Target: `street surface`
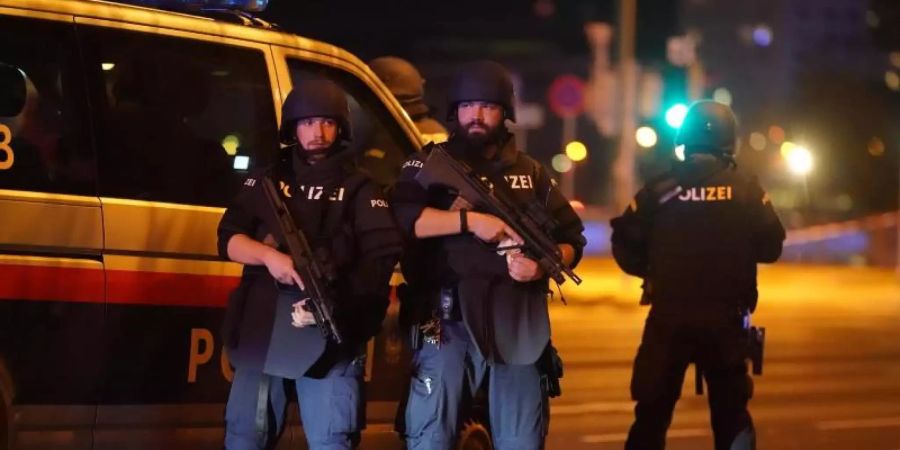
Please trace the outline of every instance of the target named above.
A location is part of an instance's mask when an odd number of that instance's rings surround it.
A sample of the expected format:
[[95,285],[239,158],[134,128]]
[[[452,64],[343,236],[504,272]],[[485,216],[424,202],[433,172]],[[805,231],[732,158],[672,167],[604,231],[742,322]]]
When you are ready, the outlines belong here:
[[[749,406],[758,430],[758,448],[766,450],[823,449],[900,450],[900,284],[892,271],[881,269],[777,265],[760,267],[760,305],[752,321],[768,329],[764,376],[754,378],[756,393]],[[622,275],[611,260],[588,260],[577,273],[587,281],[580,287],[566,286],[567,307],[557,300],[551,308],[554,340],[565,362],[562,397],[552,401],[549,449],[622,449],[632,418],[633,403],[629,396],[630,369],[647,309],[638,306],[639,280]],[[694,395],[693,366],[688,371],[668,439],[668,450],[713,449],[706,398]]]

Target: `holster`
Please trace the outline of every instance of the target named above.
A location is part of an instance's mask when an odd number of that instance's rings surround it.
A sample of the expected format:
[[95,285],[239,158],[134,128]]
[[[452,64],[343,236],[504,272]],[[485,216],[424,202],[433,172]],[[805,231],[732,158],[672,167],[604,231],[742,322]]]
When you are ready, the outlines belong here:
[[756,327],[754,326],[749,328],[748,333],[748,358],[751,362],[753,375],[762,375],[763,371],[763,364],[765,341],[766,329],[763,327]]
[[542,388],[551,399],[562,395],[560,380],[563,376],[563,361],[552,343],[547,346],[537,362],[537,366],[541,376],[541,380]]

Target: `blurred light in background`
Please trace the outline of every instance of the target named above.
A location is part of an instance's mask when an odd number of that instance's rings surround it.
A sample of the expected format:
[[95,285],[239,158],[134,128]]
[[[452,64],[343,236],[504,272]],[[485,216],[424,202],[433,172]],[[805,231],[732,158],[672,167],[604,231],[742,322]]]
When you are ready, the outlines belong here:
[[885,145],[883,141],[878,137],[872,137],[869,141],[867,147],[869,154],[875,157],[878,157],[883,155],[885,151]]
[[768,131],[768,137],[771,142],[775,145],[781,145],[785,140],[785,130],[777,125],[772,125]]
[[878,15],[874,11],[868,10],[866,13],[866,22],[868,26],[873,28],[878,27],[880,23],[880,19]]
[[101,66],[103,71],[111,71],[115,68],[115,64],[113,63],[102,63]]
[[721,87],[714,90],[713,96],[713,100],[719,103],[731,106],[733,100],[731,92],[727,88]]
[[851,210],[853,207],[853,201],[851,196],[847,194],[841,194],[835,198],[834,202],[834,206],[838,209],[845,212]]
[[749,138],[749,144],[751,148],[757,151],[761,151],[765,149],[767,145],[767,140],[765,136],[761,133],[757,132],[752,132]]
[[571,141],[566,145],[565,150],[565,154],[571,161],[578,162],[583,161],[587,156],[587,147],[582,142],[578,141]]
[[240,155],[235,157],[233,167],[237,170],[247,170],[249,167],[250,160],[249,156]]
[[782,153],[787,163],[789,170],[796,175],[805,176],[809,174],[813,167],[813,157],[811,152],[805,147],[797,145],[788,146],[788,151],[785,151],[785,146],[782,147]]
[[563,154],[557,154],[552,158],[551,163],[553,169],[560,173],[565,173],[570,171],[573,167],[573,163],[571,159],[567,156]]
[[685,146],[683,145],[678,145],[680,146],[676,146],[674,150],[675,156],[679,161],[684,161],[685,159]]
[[781,145],[780,149],[781,155],[786,159],[787,159],[787,155],[791,152],[796,148],[796,144],[790,141],[786,141]]
[[767,47],[772,44],[773,36],[772,30],[768,25],[760,24],[753,29],[752,36],[753,42],[757,45],[761,47]]
[[679,128],[682,124],[688,111],[688,107],[685,104],[679,103],[672,106],[666,111],[665,115],[665,119],[668,125],[673,128]]
[[753,45],[753,34],[754,28],[750,26],[745,24],[740,26],[737,31],[740,39],[745,45]]
[[227,154],[233,156],[237,154],[237,149],[240,145],[240,141],[238,137],[234,135],[228,135],[222,140],[221,145]]
[[889,56],[889,59],[892,65],[897,68],[900,68],[900,52],[891,52]]
[[891,70],[886,72],[884,77],[885,83],[890,90],[895,91],[900,90],[900,75],[896,72]]
[[644,148],[650,148],[656,145],[658,141],[658,137],[656,132],[653,128],[646,126],[642,126],[636,130],[635,137],[636,141],[638,145]]
[[544,18],[548,18],[554,15],[556,11],[556,6],[552,0],[537,0],[533,5],[534,12],[537,17]]

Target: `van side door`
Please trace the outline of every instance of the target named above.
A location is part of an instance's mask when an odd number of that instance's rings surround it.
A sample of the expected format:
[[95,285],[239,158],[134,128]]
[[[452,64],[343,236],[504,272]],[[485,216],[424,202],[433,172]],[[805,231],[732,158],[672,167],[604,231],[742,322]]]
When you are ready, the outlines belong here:
[[237,284],[241,266],[220,260],[216,248],[216,228],[225,206],[233,199],[249,169],[267,165],[277,152],[276,92],[273,88],[269,45],[166,28],[76,17],[98,136],[98,181],[103,211],[108,308],[106,331],[106,375],[101,395],[95,449],[221,449],[224,404],[228,396],[231,368],[223,352],[219,331],[228,294]]

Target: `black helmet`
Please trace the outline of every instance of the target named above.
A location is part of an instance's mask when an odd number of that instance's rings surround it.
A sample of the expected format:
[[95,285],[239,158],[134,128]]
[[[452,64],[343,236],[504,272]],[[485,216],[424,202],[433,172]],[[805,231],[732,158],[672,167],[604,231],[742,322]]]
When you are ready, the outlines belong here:
[[448,101],[448,120],[455,120],[458,103],[469,101],[482,101],[500,104],[504,108],[507,119],[515,122],[514,99],[514,91],[512,79],[506,68],[496,62],[484,60],[467,64],[462,67],[453,80]]
[[287,146],[296,143],[296,125],[299,120],[311,117],[328,117],[337,121],[339,128],[339,139],[346,141],[351,140],[350,117],[348,104],[343,90],[335,83],[326,79],[310,79],[300,81],[288,95],[282,106],[282,115],[280,131],[280,141]]
[[429,109],[424,100],[424,87],[425,81],[418,70],[409,62],[401,58],[390,56],[376,58],[369,62],[370,67],[397,99],[410,116],[414,118],[428,113]]
[[675,137],[675,145],[684,145],[685,155],[700,153],[707,153],[730,159],[734,158],[737,150],[736,133],[737,126],[735,117],[731,109],[726,105],[710,100],[701,100],[692,104],[687,113],[684,120]]

